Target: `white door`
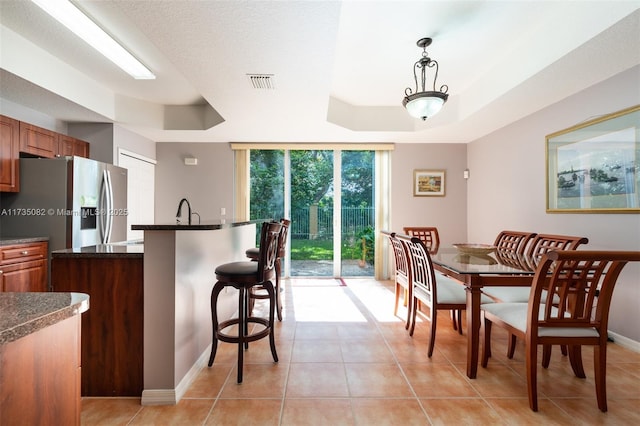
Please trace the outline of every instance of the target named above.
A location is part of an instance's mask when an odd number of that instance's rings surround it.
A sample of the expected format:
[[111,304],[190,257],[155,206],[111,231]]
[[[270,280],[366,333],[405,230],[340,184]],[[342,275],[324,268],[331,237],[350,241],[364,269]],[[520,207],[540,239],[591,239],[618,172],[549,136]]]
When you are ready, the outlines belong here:
[[131,231],[131,225],[136,224],[154,224],[155,165],[156,161],[134,153],[119,149],[118,166],[128,169],[127,202],[128,213],[127,220],[127,240],[142,240],[144,231]]

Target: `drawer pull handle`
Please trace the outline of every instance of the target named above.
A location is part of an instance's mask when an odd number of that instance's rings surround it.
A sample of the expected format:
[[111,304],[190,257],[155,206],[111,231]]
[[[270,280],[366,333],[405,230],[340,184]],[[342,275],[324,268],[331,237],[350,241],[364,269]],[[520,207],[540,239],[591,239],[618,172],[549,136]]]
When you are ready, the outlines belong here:
[[28,255],[28,251],[26,250],[25,250],[20,253],[23,255]]

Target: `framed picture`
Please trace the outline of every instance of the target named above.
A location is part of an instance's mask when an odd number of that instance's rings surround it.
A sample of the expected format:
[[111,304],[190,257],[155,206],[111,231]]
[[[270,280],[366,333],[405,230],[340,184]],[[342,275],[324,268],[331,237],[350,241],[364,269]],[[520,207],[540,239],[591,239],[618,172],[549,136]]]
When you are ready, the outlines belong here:
[[633,107],[585,122],[565,130],[551,134],[546,137],[546,167],[547,213],[636,213],[640,212],[639,188],[640,184],[640,104]]
[[445,170],[414,170],[414,196],[445,196]]

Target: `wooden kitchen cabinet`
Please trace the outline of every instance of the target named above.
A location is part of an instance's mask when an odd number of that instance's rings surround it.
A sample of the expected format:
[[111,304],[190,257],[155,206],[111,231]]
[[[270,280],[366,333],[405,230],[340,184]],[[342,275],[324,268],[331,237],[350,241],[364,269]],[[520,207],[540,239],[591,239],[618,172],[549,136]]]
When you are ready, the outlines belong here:
[[143,259],[141,254],[130,257],[109,253],[99,253],[92,255],[78,256],[74,253],[64,253],[54,252],[52,259],[51,274],[52,289],[56,292],[78,292],[88,294],[91,302],[91,309],[82,316],[82,366],[81,389],[82,396],[141,396],[143,389],[143,309],[144,305],[143,290]]
[[5,116],[0,115],[0,192],[19,192],[19,149],[20,145],[19,132],[19,121]]
[[20,151],[26,153],[31,154],[35,156],[49,158],[54,158],[57,152],[58,146],[59,134],[53,131],[23,122],[20,122]]
[[56,157],[67,156],[77,156],[87,158],[89,158],[89,143],[69,136],[64,135],[60,135],[57,150]]
[[48,242],[37,242],[35,243],[29,243],[0,246],[0,291],[7,292],[40,292],[47,291],[47,260]]
[[24,153],[39,157],[52,158],[72,155],[89,158],[89,143],[84,141],[27,123],[20,122],[20,143],[19,150]]
[[0,344],[0,425],[81,425],[81,404],[80,389],[81,361],[79,352],[81,344],[80,336],[81,318],[79,313],[7,344]]

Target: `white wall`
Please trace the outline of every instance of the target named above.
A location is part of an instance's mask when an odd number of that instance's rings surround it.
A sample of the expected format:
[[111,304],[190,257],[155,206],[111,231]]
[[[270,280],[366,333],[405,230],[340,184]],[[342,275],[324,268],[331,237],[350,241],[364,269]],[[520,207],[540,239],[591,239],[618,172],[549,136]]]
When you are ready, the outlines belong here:
[[47,115],[35,110],[2,98],[0,98],[0,114],[10,117],[17,120],[22,121],[63,134],[67,134],[67,127],[66,123],[60,120],[57,120]]
[[118,125],[114,125],[113,132],[113,149],[112,153],[114,160],[118,158],[118,149],[124,149],[133,152],[147,158],[152,159],[156,159],[156,142],[150,140],[126,129]]
[[[467,181],[462,177],[467,163],[467,144],[396,144],[392,157],[391,174],[391,231],[402,232],[403,226],[434,226],[438,228],[442,246],[455,243],[467,241]],[[445,197],[413,197],[413,173],[414,169],[435,170],[445,170]]]
[[[492,242],[499,231],[503,229],[585,236],[591,241],[583,249],[624,250],[640,250],[640,214],[546,214],[545,169],[545,136],[595,117],[620,110],[640,103],[640,66],[629,70],[469,144],[468,149],[468,164],[471,176],[468,182],[468,240],[475,242]],[[614,293],[610,317],[610,330],[635,341],[640,342],[640,264],[627,264]]]
[[114,138],[114,125],[111,123],[69,123],[69,135],[82,140],[89,142],[90,146],[90,158],[105,163],[114,164],[113,148]]
[[[220,208],[226,208],[226,219],[233,219],[234,183],[233,185],[234,156],[233,152],[228,144],[216,143],[156,143],[156,177],[155,220],[157,224],[174,223],[179,201],[183,198],[187,198],[191,204],[192,210],[199,213],[203,222],[210,221],[216,221],[220,219]],[[199,163],[195,166],[185,166],[184,157],[196,157]],[[186,217],[186,210],[183,210],[183,217]]]
[[119,147],[151,159],[155,159],[156,143],[148,139],[130,131],[120,126],[109,123],[70,123],[68,126],[68,135],[81,139],[90,143],[90,158],[103,162],[117,165],[118,153]]

